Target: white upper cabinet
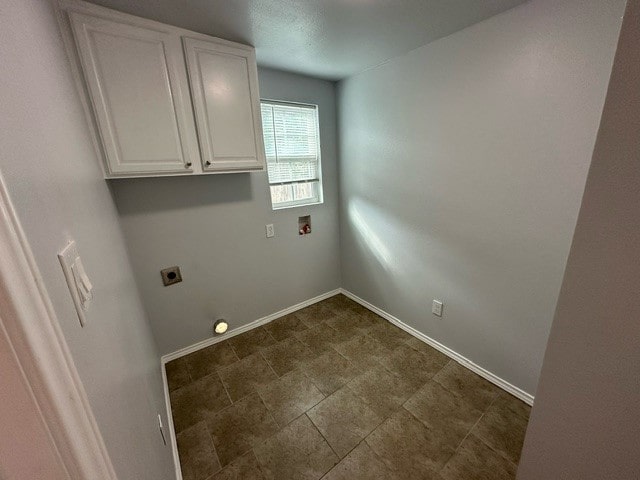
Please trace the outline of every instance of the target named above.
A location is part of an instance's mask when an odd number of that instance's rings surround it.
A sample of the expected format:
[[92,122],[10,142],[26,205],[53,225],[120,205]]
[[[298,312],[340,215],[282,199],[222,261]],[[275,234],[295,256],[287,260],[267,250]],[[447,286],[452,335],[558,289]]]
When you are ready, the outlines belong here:
[[70,17],[87,85],[91,98],[110,174],[134,174],[191,171],[193,163],[199,161],[198,152],[188,145],[188,119],[192,112],[183,72],[180,40],[171,34],[71,12]]
[[203,167],[204,171],[225,171],[259,169],[264,169],[264,153],[255,54],[252,48],[239,45],[232,45],[226,42],[206,41],[190,38],[183,38],[194,108]]
[[78,67],[78,78],[85,93],[103,158],[106,178],[200,174],[263,170],[265,162],[255,55],[252,47],[225,41],[107,9],[76,0],[59,0],[63,29],[68,45],[74,45],[72,56]]

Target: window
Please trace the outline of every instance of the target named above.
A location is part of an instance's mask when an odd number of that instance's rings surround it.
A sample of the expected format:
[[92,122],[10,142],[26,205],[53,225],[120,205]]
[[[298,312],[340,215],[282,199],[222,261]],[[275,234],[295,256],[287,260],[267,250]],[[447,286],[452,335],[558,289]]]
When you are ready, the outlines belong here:
[[317,106],[267,101],[262,101],[261,109],[268,176],[273,209],[321,203],[322,195],[320,153]]

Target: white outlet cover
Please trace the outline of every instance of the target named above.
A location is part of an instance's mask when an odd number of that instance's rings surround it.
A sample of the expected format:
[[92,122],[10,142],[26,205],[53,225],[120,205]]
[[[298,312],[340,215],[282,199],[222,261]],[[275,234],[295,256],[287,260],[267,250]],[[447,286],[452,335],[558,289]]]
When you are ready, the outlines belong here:
[[266,236],[267,238],[271,238],[275,236],[274,224],[267,224],[266,226],[265,224]]
[[434,299],[432,303],[432,313],[437,316],[442,316],[443,302]]

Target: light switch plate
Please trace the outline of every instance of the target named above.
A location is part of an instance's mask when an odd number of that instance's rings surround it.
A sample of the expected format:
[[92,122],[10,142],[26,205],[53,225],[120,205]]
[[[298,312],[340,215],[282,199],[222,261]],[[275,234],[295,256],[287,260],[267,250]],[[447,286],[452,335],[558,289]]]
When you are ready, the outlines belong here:
[[[77,268],[82,268],[81,262],[79,262],[80,256],[75,241],[71,241],[58,255],[59,260],[72,297],[81,326],[84,327],[87,322],[85,314],[90,298],[83,301],[81,297],[79,281],[81,281]],[[74,269],[76,269],[76,273],[74,276]],[[85,276],[83,270],[81,274]],[[91,287],[90,282],[88,287]]]
[[437,300],[434,299],[432,303],[432,313],[437,316],[441,317],[442,315],[443,304],[441,301]]

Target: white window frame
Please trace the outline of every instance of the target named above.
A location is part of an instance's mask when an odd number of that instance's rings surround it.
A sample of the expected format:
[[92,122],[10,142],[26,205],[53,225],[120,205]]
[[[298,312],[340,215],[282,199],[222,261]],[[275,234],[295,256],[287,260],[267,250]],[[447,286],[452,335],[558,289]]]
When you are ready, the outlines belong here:
[[[309,181],[299,181],[271,183],[268,171],[268,161],[266,166],[268,187],[269,187],[269,197],[271,202],[272,210],[277,210],[322,204],[324,201],[323,194],[321,146],[319,116],[320,118],[319,105],[315,104],[277,100],[262,98],[259,104],[267,104],[272,105],[297,106],[305,108],[311,108],[315,110],[316,124],[316,134],[318,166],[317,168],[318,172],[317,180]],[[274,185],[299,184],[315,182],[318,181],[318,195],[317,199],[305,199],[279,203],[274,205],[271,193],[271,186]]]

